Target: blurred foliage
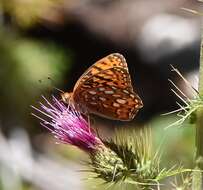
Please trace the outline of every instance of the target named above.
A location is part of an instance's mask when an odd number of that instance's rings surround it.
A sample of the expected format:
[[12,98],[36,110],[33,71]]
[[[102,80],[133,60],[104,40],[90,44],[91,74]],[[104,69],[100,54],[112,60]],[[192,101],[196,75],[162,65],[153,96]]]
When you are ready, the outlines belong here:
[[55,10],[56,7],[57,9],[62,2],[62,0],[13,0],[0,0],[0,4],[2,11],[10,15],[11,17],[12,22],[16,23],[19,26],[25,28],[30,27],[40,22],[40,21],[49,17],[54,18],[52,17],[57,17],[57,13],[58,14]]
[[170,167],[174,165],[174,163],[183,165],[187,168],[191,168],[195,153],[195,130],[193,126],[193,125],[184,123],[181,127],[174,126],[167,128],[169,125],[173,123],[179,119],[176,115],[171,115],[169,116],[158,116],[153,119],[150,123],[152,127],[153,131],[153,137],[154,143],[156,148],[160,147],[162,154],[162,161],[163,159],[162,165],[163,163],[165,167]]
[[67,146],[67,144],[61,144],[55,143],[55,139],[53,139],[51,134],[47,135],[40,135],[40,138],[38,135],[37,142],[38,146],[40,147],[40,151],[41,151],[52,157],[58,156],[57,155],[73,162],[86,162],[89,158],[89,157],[86,153],[81,150],[76,148],[77,147],[71,146]]
[[[29,105],[33,103],[33,99],[35,99],[42,93],[48,90],[53,93],[54,86],[56,86],[63,81],[64,74],[67,73],[70,67],[70,58],[71,60],[70,52],[55,44],[51,42],[43,42],[32,39],[23,38],[18,36],[11,35],[5,31],[0,33],[0,38],[1,42],[0,47],[1,66],[0,75],[1,99],[0,98],[1,105],[0,112],[3,117],[0,119],[8,119],[8,115],[12,121],[12,119],[19,121],[21,117],[26,118],[29,114]],[[16,107],[18,111],[16,113]]]
[[[65,69],[69,69],[69,64],[67,61],[65,53],[63,50],[53,44],[49,43],[43,44],[45,43],[29,40],[28,40],[21,39],[14,42],[12,50],[11,50],[13,55],[16,59],[17,68],[17,72],[21,78],[21,79],[26,81],[26,88],[30,88],[32,85],[36,85],[36,81],[39,81],[41,83],[40,86],[38,82],[37,86],[40,88],[43,88],[49,85],[50,81],[48,80],[43,80],[45,76],[49,77],[54,80],[54,82],[58,83],[59,81],[60,83],[63,78],[63,72]],[[39,80],[42,79],[42,81]]]

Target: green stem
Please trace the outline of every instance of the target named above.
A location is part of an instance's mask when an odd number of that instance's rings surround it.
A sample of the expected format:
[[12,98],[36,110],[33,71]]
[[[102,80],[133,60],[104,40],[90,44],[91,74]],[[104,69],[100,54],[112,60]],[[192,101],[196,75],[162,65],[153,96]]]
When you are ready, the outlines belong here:
[[199,78],[199,94],[202,95],[203,95],[203,25],[202,23],[201,32],[201,37],[200,52],[200,63]]
[[[197,111],[196,131],[196,169],[201,170],[203,171],[203,109],[201,106]],[[200,55],[200,60],[199,77],[199,93],[200,97],[203,97],[203,26],[202,24],[201,36]],[[202,190],[203,188],[202,177],[202,173],[201,171],[199,172],[194,172],[193,179],[193,189],[198,190]]]
[[[196,144],[197,150],[196,157],[198,158],[199,156],[203,157],[203,108],[199,108],[197,111],[197,115],[196,132]],[[200,97],[203,97],[203,29],[202,32],[201,40],[200,53],[200,60],[199,77],[199,93]],[[200,163],[201,166],[203,163]],[[201,168],[203,169],[202,166]]]

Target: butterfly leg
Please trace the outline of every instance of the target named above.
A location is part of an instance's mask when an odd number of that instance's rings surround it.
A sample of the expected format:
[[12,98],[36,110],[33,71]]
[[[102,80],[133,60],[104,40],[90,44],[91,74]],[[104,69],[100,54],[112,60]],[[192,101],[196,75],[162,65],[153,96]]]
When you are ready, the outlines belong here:
[[87,115],[88,119],[88,124],[90,127],[94,125],[94,119],[92,118],[91,117],[88,113],[88,117]]
[[89,113],[87,116],[89,129],[89,132],[91,132],[91,119]]

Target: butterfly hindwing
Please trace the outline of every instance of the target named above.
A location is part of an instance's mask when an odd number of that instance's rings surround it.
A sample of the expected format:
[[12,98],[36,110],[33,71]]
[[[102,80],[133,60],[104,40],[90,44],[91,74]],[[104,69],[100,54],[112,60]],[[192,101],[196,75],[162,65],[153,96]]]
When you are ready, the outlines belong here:
[[116,92],[110,86],[106,86],[104,91],[100,91],[100,87],[91,88],[91,90],[86,90],[84,89],[80,91],[74,96],[74,100],[76,104],[77,104],[79,108],[82,108],[88,112],[86,113],[94,113],[94,114],[102,116],[106,118],[122,120],[131,120],[135,115],[138,109],[142,107],[142,103],[140,99],[135,93],[125,90],[121,89],[117,89]]
[[127,120],[131,120],[135,115],[138,109],[142,107],[142,103],[141,100],[137,94],[133,92],[133,89],[131,83],[130,76],[127,69],[120,67],[114,67],[101,71],[89,78],[78,86],[74,91],[73,98],[78,107],[83,109],[90,113],[92,113],[108,118],[112,119]]

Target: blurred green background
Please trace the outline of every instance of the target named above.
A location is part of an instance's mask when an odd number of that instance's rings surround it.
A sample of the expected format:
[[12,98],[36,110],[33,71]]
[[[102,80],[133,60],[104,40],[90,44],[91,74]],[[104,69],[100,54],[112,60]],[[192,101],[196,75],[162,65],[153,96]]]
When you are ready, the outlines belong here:
[[[60,92],[55,87],[65,91],[71,91],[75,83],[82,73],[97,60],[113,52],[118,52],[124,55],[128,63],[133,85],[144,102],[144,107],[132,122],[122,122],[106,120],[102,118],[94,117],[102,137],[113,137],[115,128],[128,128],[148,126],[152,128],[154,147],[155,151],[164,140],[161,148],[163,153],[162,164],[165,167],[182,164],[186,167],[191,167],[195,151],[194,147],[194,127],[188,124],[180,128],[174,127],[167,130],[163,129],[178,119],[175,115],[161,116],[161,113],[165,113],[177,108],[176,102],[178,98],[171,92],[172,85],[167,81],[170,77],[188,96],[192,95],[179,77],[171,71],[170,63],[175,66],[197,89],[200,34],[200,19],[195,15],[181,9],[183,7],[197,10],[201,10],[201,4],[196,1],[182,0],[164,1],[156,0],[148,1],[134,0],[118,1],[112,0],[0,0],[0,190],[39,190],[96,189],[103,188],[100,182],[82,180],[89,177],[86,173],[76,172],[82,167],[79,162],[88,159],[84,153],[70,146],[58,145],[50,134],[40,126],[38,121],[29,114],[33,111],[29,105],[36,105],[41,99],[41,94],[49,97],[53,94],[60,98]],[[172,189],[169,181],[164,189]]]

